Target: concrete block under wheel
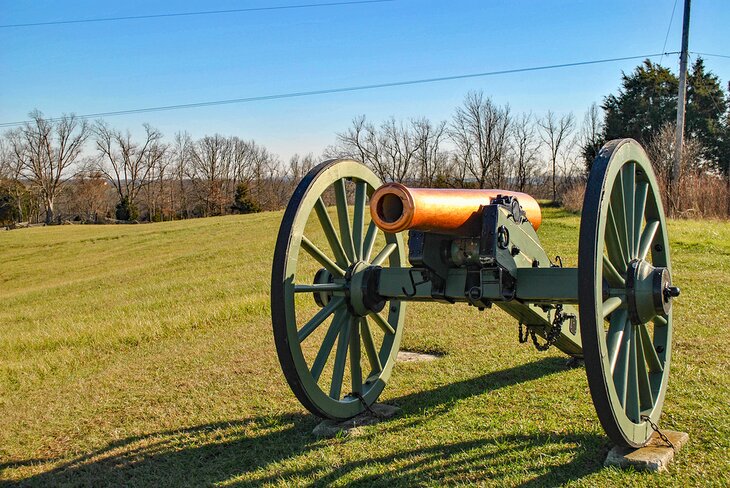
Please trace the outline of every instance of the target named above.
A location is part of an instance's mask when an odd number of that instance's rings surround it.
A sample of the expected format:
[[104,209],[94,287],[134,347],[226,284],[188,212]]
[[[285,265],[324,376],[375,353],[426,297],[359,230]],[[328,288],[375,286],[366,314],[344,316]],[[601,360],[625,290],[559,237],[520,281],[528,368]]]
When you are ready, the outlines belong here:
[[689,435],[684,432],[680,432],[663,430],[664,433],[674,446],[674,450],[671,446],[670,448],[655,432],[646,446],[637,449],[615,446],[610,450],[604,463],[604,466],[615,466],[621,468],[632,468],[643,471],[656,472],[667,471],[668,465],[673,459],[675,454],[689,439]]

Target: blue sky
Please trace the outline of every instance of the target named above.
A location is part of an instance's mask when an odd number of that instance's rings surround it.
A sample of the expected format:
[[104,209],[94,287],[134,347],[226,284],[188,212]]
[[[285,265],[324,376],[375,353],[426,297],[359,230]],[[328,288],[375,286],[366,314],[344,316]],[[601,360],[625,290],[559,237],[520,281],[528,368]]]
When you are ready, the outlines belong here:
[[[73,112],[80,114],[372,84],[661,52],[675,0],[631,1],[468,1],[395,0],[390,2],[239,13],[0,29],[0,122],[25,121],[28,112],[36,107],[49,116]],[[630,72],[639,60],[392,88],[113,117],[107,119],[113,126],[137,133],[146,121],[170,136],[183,129],[195,136],[216,132],[256,140],[286,159],[295,152],[316,154],[335,141],[335,133],[347,128],[352,118],[363,113],[372,120],[426,116],[434,120],[448,119],[469,90],[482,90],[499,103],[509,103],[514,111],[532,111],[539,116],[549,109],[559,112],[573,111],[579,119],[590,104],[617,89],[622,69]],[[63,2],[0,0],[0,24],[196,11],[325,3],[333,0],[220,1],[132,1],[109,3],[94,1]],[[730,2],[726,0],[694,0],[689,50],[730,55]],[[678,2],[666,50],[675,52],[680,46],[682,0]],[[730,58],[706,57],[706,64],[726,84],[730,79]],[[676,70],[678,56],[668,56],[662,62]]]

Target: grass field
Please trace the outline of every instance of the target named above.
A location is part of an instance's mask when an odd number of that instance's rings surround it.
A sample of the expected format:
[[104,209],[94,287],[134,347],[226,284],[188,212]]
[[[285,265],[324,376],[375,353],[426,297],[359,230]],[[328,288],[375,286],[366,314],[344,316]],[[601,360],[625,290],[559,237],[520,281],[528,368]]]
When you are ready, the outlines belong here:
[[[464,484],[540,486],[690,486],[730,484],[730,223],[677,221],[670,223],[675,281],[684,292],[676,303],[674,355],[662,427],[690,432],[691,440],[666,475],[650,475],[601,467],[610,444],[597,421],[582,368],[569,369],[559,352],[540,353],[517,341],[517,324],[499,310],[481,312],[469,307],[419,304],[409,307],[402,348],[445,353],[435,362],[398,364],[381,400],[403,408],[398,417],[364,429],[363,435],[319,440],[310,435],[318,420],[304,410],[289,391],[276,358],[270,326],[269,279],[272,253],[281,213],[262,214],[135,226],[64,226],[0,232],[0,482],[44,486],[73,485],[347,485],[355,483],[386,486]],[[579,217],[548,207],[539,233],[549,254],[562,254],[567,265],[576,265]]]

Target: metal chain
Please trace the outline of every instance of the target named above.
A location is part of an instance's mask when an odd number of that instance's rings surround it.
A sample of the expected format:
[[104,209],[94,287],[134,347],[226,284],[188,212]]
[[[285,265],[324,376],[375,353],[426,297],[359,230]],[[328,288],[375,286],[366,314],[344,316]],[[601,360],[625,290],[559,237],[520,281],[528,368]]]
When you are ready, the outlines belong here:
[[518,337],[519,343],[523,344],[527,342],[529,337],[529,330],[527,326],[525,326],[524,332],[524,336],[523,333],[523,324],[519,323]]
[[379,419],[383,419],[388,418],[375,412],[367,403],[363,396],[357,392],[351,392],[346,396],[350,396],[358,399],[362,404],[367,412],[374,417]]
[[555,309],[555,313],[551,328],[546,335],[546,341],[544,344],[540,344],[537,338],[537,336],[534,330],[528,327],[529,335],[530,333],[535,348],[539,351],[546,351],[555,343],[561,334],[562,324],[566,319],[570,317],[570,314],[563,314],[562,310],[563,310],[562,304],[558,304]]
[[639,417],[643,420],[648,422],[653,430],[655,431],[660,438],[664,442],[676,452],[676,448],[674,445],[663,432],[661,432],[657,424],[652,421],[648,415],[642,415]]

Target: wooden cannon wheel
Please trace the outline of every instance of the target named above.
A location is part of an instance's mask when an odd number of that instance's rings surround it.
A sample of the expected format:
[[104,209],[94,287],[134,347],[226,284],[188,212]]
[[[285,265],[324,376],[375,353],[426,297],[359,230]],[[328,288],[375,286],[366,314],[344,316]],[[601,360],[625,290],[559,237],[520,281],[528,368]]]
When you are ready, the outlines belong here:
[[588,384],[600,422],[611,439],[618,445],[637,447],[646,444],[652,433],[651,423],[658,423],[666,393],[671,353],[672,319],[671,300],[680,291],[671,285],[671,264],[665,217],[655,174],[643,149],[632,139],[610,141],[602,148],[593,164],[586,190],[580,228],[579,253],[579,291],[580,325]]
[[[359,315],[352,303],[350,278],[354,272],[371,265],[400,267],[405,265],[404,243],[400,234],[382,233],[369,219],[368,199],[381,182],[373,172],[361,164],[350,160],[329,160],[312,169],[298,185],[286,209],[276,242],[271,281],[271,307],[274,337],[279,360],[288,383],[300,402],[315,415],[332,419],[347,419],[360,413],[377,399],[388,381],[397,356],[404,322],[405,304],[395,300],[370,306],[379,311]],[[350,197],[354,197],[354,205],[347,205]],[[335,203],[334,213],[326,207]],[[384,247],[376,250],[378,241]]]

